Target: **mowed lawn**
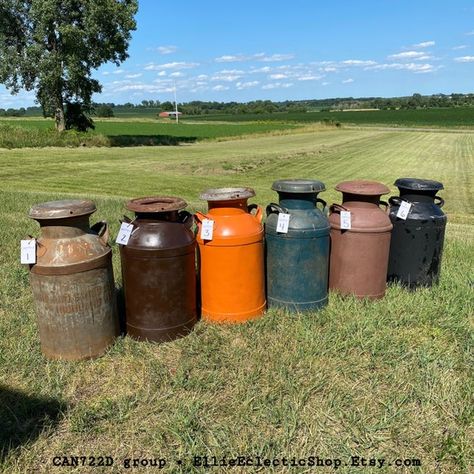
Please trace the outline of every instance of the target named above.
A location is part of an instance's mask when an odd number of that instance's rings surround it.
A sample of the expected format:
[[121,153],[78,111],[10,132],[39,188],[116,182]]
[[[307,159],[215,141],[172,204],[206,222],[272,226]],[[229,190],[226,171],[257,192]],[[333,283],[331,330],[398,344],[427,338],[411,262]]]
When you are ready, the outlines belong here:
[[[163,472],[181,473],[204,472],[191,464],[194,455],[223,457],[256,456],[291,460],[313,456],[332,461],[327,467],[213,467],[209,473],[298,472],[334,472],[334,459],[342,462],[336,472],[471,473],[474,468],[473,328],[474,300],[474,132],[424,132],[330,129],[322,131],[169,147],[42,149],[0,150],[0,448],[0,468],[4,473],[45,472],[157,472],[157,467],[125,469],[125,459],[167,459]],[[340,202],[340,195],[332,188],[340,181],[359,178],[379,180],[391,187],[397,177],[422,177],[443,181],[448,225],[440,286],[410,292],[395,285],[389,288],[384,299],[374,302],[331,296],[329,306],[322,311],[298,315],[272,310],[259,320],[238,326],[217,326],[200,322],[188,337],[161,345],[136,342],[127,337],[119,339],[106,355],[96,360],[74,363],[45,360],[41,355],[27,270],[19,265],[19,240],[29,234],[38,235],[38,225],[26,217],[31,204],[68,197],[93,198],[99,209],[90,222],[106,218],[116,236],[127,198],[159,194],[182,196],[189,204],[188,211],[205,210],[198,192],[208,187],[241,185],[256,188],[255,202],[264,206],[278,197],[270,188],[273,180],[288,177],[315,178],[325,182],[328,190],[320,195],[326,202]],[[54,456],[112,456],[113,467],[54,467]],[[358,466],[352,457],[385,459],[381,469]],[[121,287],[118,248],[113,243],[116,286]]]

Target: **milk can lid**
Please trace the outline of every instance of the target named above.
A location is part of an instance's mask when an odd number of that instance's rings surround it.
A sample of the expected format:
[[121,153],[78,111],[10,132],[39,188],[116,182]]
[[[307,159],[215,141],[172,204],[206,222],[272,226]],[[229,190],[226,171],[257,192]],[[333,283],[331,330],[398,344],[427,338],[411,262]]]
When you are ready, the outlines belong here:
[[51,201],[38,204],[32,207],[29,212],[29,217],[33,219],[59,219],[89,215],[96,211],[96,207],[94,202],[90,200],[59,200],[57,201]]
[[153,213],[177,211],[185,208],[187,204],[184,200],[178,197],[168,196],[152,196],[148,197],[143,197],[132,199],[126,203],[126,208],[131,211],[138,213]]
[[227,188],[218,188],[208,189],[204,191],[200,194],[200,199],[208,201],[223,201],[236,200],[247,199],[251,197],[255,196],[255,192],[252,188],[246,187],[229,187]]
[[336,185],[335,189],[341,192],[350,194],[367,195],[380,195],[387,194],[391,191],[388,187],[381,183],[375,181],[363,180],[354,180],[352,181],[348,181],[342,182]]
[[416,191],[438,191],[444,189],[443,183],[437,181],[425,179],[411,178],[400,178],[395,181],[394,185],[399,188]]
[[297,193],[312,193],[321,192],[325,190],[325,186],[323,182],[317,180],[301,179],[282,179],[274,182],[271,189],[278,192]]

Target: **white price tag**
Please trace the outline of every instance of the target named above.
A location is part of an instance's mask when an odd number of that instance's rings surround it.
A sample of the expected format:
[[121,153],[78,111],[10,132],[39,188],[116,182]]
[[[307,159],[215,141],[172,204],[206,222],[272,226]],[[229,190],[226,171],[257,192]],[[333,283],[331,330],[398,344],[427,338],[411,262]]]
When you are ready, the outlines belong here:
[[21,240],[21,259],[20,257],[21,264],[36,264],[36,242],[35,238],[30,240]]
[[122,245],[127,245],[130,238],[132,232],[134,228],[133,224],[128,224],[130,223],[123,222],[120,227],[119,232],[116,239],[116,243]]
[[290,214],[283,213],[279,213],[278,215],[278,219],[276,228],[277,232],[282,233],[288,233],[289,222],[290,218]]
[[207,219],[203,219],[202,223],[200,236],[202,240],[212,240],[213,236],[213,231],[214,221],[212,220]]
[[406,220],[410,211],[412,205],[413,204],[406,201],[402,201],[396,215],[396,217],[401,219]]
[[340,211],[340,225],[341,229],[351,229],[351,212],[349,211]]

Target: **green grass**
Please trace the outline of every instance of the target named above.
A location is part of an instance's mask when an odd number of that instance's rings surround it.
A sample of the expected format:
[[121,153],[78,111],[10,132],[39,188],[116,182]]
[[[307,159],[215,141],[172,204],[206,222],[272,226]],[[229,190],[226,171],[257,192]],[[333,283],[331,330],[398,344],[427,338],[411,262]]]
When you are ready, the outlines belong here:
[[[5,449],[0,468],[5,473],[40,472],[93,472],[85,468],[53,468],[52,457],[64,455],[110,455],[117,464],[130,457],[166,458],[170,464],[163,472],[204,472],[189,465],[193,455],[256,455],[293,458],[313,455],[350,461],[350,456],[385,458],[387,463],[400,459],[421,459],[421,468],[354,469],[343,465],[337,472],[470,473],[473,468],[473,318],[474,246],[473,188],[474,134],[359,130],[327,130],[316,132],[199,143],[184,147],[102,148],[0,150],[0,242],[0,386],[0,445]],[[136,342],[127,337],[119,340],[104,356],[94,361],[71,363],[44,360],[41,355],[27,270],[19,265],[19,240],[28,234],[38,235],[38,225],[26,217],[33,203],[70,196],[94,198],[99,208],[91,220],[108,219],[115,236],[126,198],[155,194],[184,196],[191,210],[205,209],[197,194],[206,187],[246,185],[256,188],[257,196],[252,201],[264,205],[277,198],[270,188],[273,180],[286,177],[320,178],[329,189],[320,196],[329,202],[339,202],[339,194],[332,189],[338,181],[356,178],[377,179],[389,185],[399,176],[415,176],[442,180],[449,222],[440,286],[413,292],[391,285],[384,300],[370,302],[332,296],[325,310],[298,316],[272,310],[259,320],[240,326],[216,326],[201,322],[187,338],[161,345]],[[327,468],[310,469],[266,468],[261,472],[330,472]],[[116,282],[120,286],[120,265],[117,246],[113,244]],[[208,472],[257,472],[251,468],[215,468]],[[123,472],[117,468],[94,468],[94,472]],[[181,457],[186,463],[181,468],[174,462]]]

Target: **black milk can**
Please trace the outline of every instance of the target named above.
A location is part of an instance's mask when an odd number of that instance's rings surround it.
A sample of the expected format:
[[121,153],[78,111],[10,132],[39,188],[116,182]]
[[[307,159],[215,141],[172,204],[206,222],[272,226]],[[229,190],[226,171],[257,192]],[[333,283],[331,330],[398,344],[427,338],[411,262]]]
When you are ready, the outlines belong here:
[[[441,209],[444,203],[443,199],[435,194],[443,188],[443,184],[437,181],[412,178],[401,178],[396,180],[394,184],[399,188],[400,196],[389,198],[390,208],[390,218],[393,224],[388,271],[388,281],[398,281],[407,287],[429,286],[438,282],[439,278],[447,218]],[[409,207],[408,214],[399,213],[400,206]]]

